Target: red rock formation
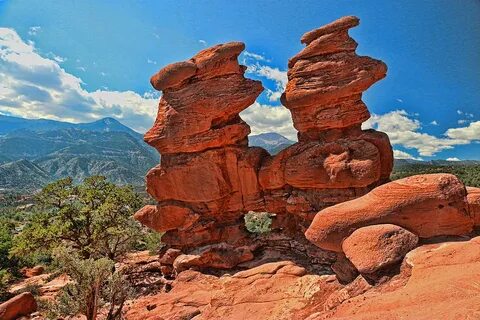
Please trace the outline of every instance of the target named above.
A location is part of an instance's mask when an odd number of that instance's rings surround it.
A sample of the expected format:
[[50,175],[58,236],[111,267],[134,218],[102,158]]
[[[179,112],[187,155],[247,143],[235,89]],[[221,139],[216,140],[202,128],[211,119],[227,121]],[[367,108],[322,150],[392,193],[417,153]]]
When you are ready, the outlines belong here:
[[27,316],[36,311],[37,309],[37,305],[34,296],[30,292],[26,292],[16,296],[0,305],[0,319],[5,320],[12,320],[17,319],[23,316]]
[[[260,184],[266,194],[267,210],[272,208],[268,206],[271,198],[275,199],[274,208],[280,201],[288,211],[310,221],[317,212],[327,206],[352,199],[364,194],[380,183],[389,179],[393,161],[392,149],[387,135],[371,130],[361,131],[361,124],[370,117],[367,107],[361,100],[361,94],[373,84],[384,77],[386,73],[386,66],[383,62],[367,57],[358,57],[355,52],[357,44],[348,34],[348,29],[357,25],[360,21],[355,17],[344,17],[332,23],[307,33],[301,39],[307,45],[302,51],[289,60],[288,83],[280,101],[292,112],[293,125],[298,131],[299,142],[282,151],[274,157],[269,157],[263,162],[259,175]],[[281,190],[292,189],[284,197]]]
[[233,256],[217,255],[213,259],[208,245],[230,246],[237,248],[259,243],[244,228],[243,215],[249,211],[267,211],[277,214],[273,226],[276,231],[283,232],[295,239],[303,247],[297,251],[308,256],[312,248],[302,235],[316,212],[328,206],[352,199],[364,194],[388,178],[392,168],[393,159],[391,147],[387,135],[372,130],[362,131],[359,125],[370,116],[361,99],[361,93],[374,83],[385,76],[386,68],[382,62],[355,54],[356,43],[348,36],[348,29],[358,24],[358,18],[347,17],[305,35],[302,40],[308,46],[289,61],[289,81],[282,100],[287,108],[291,110],[295,126],[299,131],[300,142],[272,157],[264,149],[246,146],[250,127],[240,118],[239,113],[253,103],[262,90],[260,82],[244,78],[245,67],[238,65],[237,58],[245,46],[241,43],[235,42],[215,46],[202,51],[189,60],[172,64],[164,68],[151,78],[152,87],[163,91],[155,124],[145,135],[145,140],[162,154],[161,163],[147,173],[147,190],[159,203],[147,206],[136,213],[135,218],[145,225],[160,232],[165,232],[162,241],[173,248],[180,249],[191,258],[184,265],[228,268],[245,261],[247,255],[239,253]]
[[414,234],[398,226],[389,224],[383,224],[359,228],[343,241],[342,248],[346,256],[361,274],[371,274],[397,263],[403,260],[404,256],[410,251],[415,248],[418,242],[418,237]]
[[172,290],[167,293],[160,293],[139,298],[127,306],[126,318],[131,320],[166,319],[245,319],[260,320],[297,319],[316,320],[327,319],[337,320],[424,319],[477,319],[480,311],[478,303],[480,275],[480,236],[469,241],[422,245],[407,254],[402,265],[402,271],[388,282],[378,286],[371,285],[361,275],[347,285],[341,285],[334,276],[305,274],[306,270],[288,261],[267,264],[245,271],[219,277],[204,274],[191,270],[182,272],[172,284]]
[[300,319],[293,316],[296,310],[305,307],[313,296],[317,294],[326,294],[340,287],[333,276],[326,276],[306,275],[306,270],[288,261],[265,264],[259,267],[236,273],[232,276],[217,277],[200,273],[196,271],[186,271],[181,273],[172,284],[173,288],[169,293],[141,298],[132,304],[126,314],[126,318],[131,320],[168,319],[223,319],[239,320],[244,319]]
[[466,191],[462,182],[452,174],[431,174],[413,176],[385,184],[376,188],[369,193],[362,197],[327,208],[318,213],[306,233],[306,238],[322,249],[342,252],[342,243],[355,229],[366,226],[378,224],[394,224],[402,227],[423,238],[445,235],[465,235],[473,230],[473,219],[470,215],[466,199]]
[[473,217],[475,226],[480,228],[480,188],[468,187],[467,188],[467,200],[471,216]]

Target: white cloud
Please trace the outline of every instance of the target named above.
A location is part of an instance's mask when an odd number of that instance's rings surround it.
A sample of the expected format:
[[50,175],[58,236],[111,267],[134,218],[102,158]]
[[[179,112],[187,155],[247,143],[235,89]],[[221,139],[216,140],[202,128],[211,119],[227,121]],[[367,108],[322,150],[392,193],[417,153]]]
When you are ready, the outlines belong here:
[[455,162],[458,161],[462,161],[458,158],[456,157],[450,157],[452,158],[447,158],[446,161],[451,161]]
[[262,65],[258,63],[252,64],[247,64],[247,73],[255,74],[256,75],[271,80],[275,82],[275,90],[266,89],[266,93],[269,100],[273,102],[279,100],[281,95],[285,90],[288,80],[287,75],[287,71],[283,71],[279,69],[268,66]]
[[422,161],[423,159],[419,157],[415,157],[408,153],[403,151],[394,149],[393,152],[395,160],[396,159],[409,159]]
[[468,123],[470,121],[465,119],[461,119],[456,122],[461,125],[464,124]]
[[436,120],[432,120],[434,121],[430,122],[431,125],[438,126],[439,125],[437,121]]
[[58,61],[44,57],[37,53],[33,44],[24,42],[13,29],[5,28],[0,28],[0,112],[17,116],[29,118],[44,118],[77,122],[84,122],[97,120],[103,117],[112,116],[138,131],[145,131],[152,123],[156,112],[157,98],[143,97],[137,93],[130,91],[123,92],[100,90],[90,92],[82,88],[83,81],[78,77],[67,72],[61,68]]
[[32,36],[35,36],[40,30],[41,32],[41,27],[39,26],[33,26],[29,28],[28,34]]
[[263,105],[257,102],[239,114],[251,127],[252,134],[257,134],[271,132],[275,132],[295,141],[297,140],[297,131],[294,129],[290,111],[282,106],[275,106]]
[[147,59],[147,63],[150,64],[156,65],[157,63],[157,61],[149,59]]
[[243,56],[255,59],[255,60],[260,61],[270,62],[271,61],[264,56],[259,54],[258,54],[247,51],[242,52]]
[[411,117],[405,110],[395,110],[383,115],[373,115],[368,121],[364,123],[363,128],[373,128],[388,134],[392,144],[402,146],[408,149],[416,149],[421,156],[432,156],[443,150],[451,149],[455,146],[470,143],[470,140],[456,137],[452,135],[448,135],[448,130],[445,137],[438,137],[425,133],[419,132],[421,125],[420,121]]
[[201,45],[206,47],[207,46],[207,42],[204,40],[201,39],[197,41],[201,44]]
[[403,100],[399,98],[397,98],[396,101],[400,103],[403,103]]
[[480,121],[474,121],[476,122],[471,122],[468,126],[459,128],[451,128],[446,131],[445,135],[450,138],[453,139],[457,139],[469,141],[476,141],[480,140]]
[[457,110],[457,114],[459,115],[462,115],[463,113],[463,111],[459,110]]

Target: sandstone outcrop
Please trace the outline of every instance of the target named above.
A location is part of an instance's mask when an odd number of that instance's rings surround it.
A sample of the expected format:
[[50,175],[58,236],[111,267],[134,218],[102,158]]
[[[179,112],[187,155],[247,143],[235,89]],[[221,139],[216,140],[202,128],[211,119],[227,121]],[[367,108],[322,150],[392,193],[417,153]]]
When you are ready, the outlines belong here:
[[[480,316],[480,306],[478,306],[480,273],[480,237],[468,241],[460,242],[449,242],[422,246],[408,253],[404,261],[404,268],[410,272],[400,274],[397,279],[384,286],[374,287],[366,292],[348,299],[331,310],[327,311],[322,310],[316,314],[309,310],[304,310],[304,314],[310,314],[309,320],[337,319],[360,320],[401,319],[475,319]],[[308,318],[298,314],[298,319]],[[400,281],[400,286],[394,283]]]
[[389,224],[382,224],[380,225],[375,225],[359,228],[343,241],[342,248],[346,256],[361,274],[371,274],[402,261],[405,255],[410,251],[415,248],[418,242],[418,237],[414,234],[398,226]]
[[452,174],[430,174],[413,176],[385,184],[376,188],[369,193],[362,197],[327,208],[318,213],[306,233],[306,238],[322,249],[342,252],[342,242],[355,230],[362,227],[378,224],[392,224],[403,227],[421,238],[427,238],[446,235],[465,235],[471,232],[474,224],[466,200],[466,190],[462,182]]
[[470,212],[470,215],[473,217],[475,226],[480,228],[480,188],[468,187],[467,188],[467,200]]
[[20,294],[1,304],[0,305],[0,319],[5,320],[12,320],[17,319],[23,316],[27,316],[36,311],[37,309],[37,305],[34,297],[29,291],[24,293]]
[[255,320],[300,319],[317,320],[326,319],[341,320],[420,319],[477,319],[480,312],[478,303],[480,274],[480,237],[468,241],[431,244],[421,246],[408,253],[403,262],[401,272],[388,282],[377,286],[369,284],[362,276],[358,276],[354,281],[346,285],[340,284],[334,275],[318,275],[306,274],[305,269],[291,262],[285,261],[267,264],[231,275],[218,277],[191,270],[183,271],[173,282],[171,291],[142,297],[128,304],[126,318],[134,320],[163,319],[250,319]]
[[145,320],[162,318],[167,319],[225,319],[295,319],[294,314],[296,310],[306,306],[311,298],[317,294],[325,294],[341,287],[333,276],[307,275],[305,269],[287,261],[265,264],[256,268],[236,273],[231,276],[216,277],[191,270],[182,272],[172,284],[172,290],[167,294],[160,294],[153,296],[148,296],[135,301],[129,308],[126,315],[126,319],[137,320]]
[[[392,150],[387,135],[373,130],[361,130],[360,125],[370,116],[360,94],[386,75],[386,67],[383,62],[355,54],[356,42],[348,36],[348,29],[359,24],[356,17],[346,17],[306,34],[301,39],[308,46],[289,61],[288,82],[282,101],[292,113],[294,125],[298,130],[299,142],[272,157],[262,148],[248,146],[249,127],[238,114],[254,102],[263,89],[261,83],[244,77],[245,67],[238,64],[237,58],[245,48],[244,43],[236,42],[221,44],[201,51],[189,60],[166,66],[150,79],[154,88],[163,92],[154,126],[145,134],[145,140],[162,154],[161,163],[147,173],[147,192],[157,200],[157,204],[147,206],[136,213],[135,218],[145,225],[164,234],[162,241],[172,248],[182,251],[184,263],[176,263],[181,270],[188,265],[195,267],[230,268],[251,258],[242,248],[267,246],[271,244],[249,234],[244,227],[243,216],[250,211],[266,211],[274,213],[273,232],[285,234],[301,246],[295,250],[305,261],[316,248],[305,240],[303,233],[317,212],[323,208],[361,196],[388,179],[392,169],[393,159]],[[227,256],[211,248],[219,245],[231,248],[235,255]],[[172,270],[173,261],[165,269]]]

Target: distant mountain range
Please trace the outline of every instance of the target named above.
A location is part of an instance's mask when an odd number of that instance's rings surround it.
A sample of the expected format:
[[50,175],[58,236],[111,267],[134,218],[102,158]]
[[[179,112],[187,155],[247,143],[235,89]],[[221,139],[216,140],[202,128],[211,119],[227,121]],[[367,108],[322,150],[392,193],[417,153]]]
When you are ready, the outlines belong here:
[[[43,119],[34,120],[0,115],[0,191],[8,190],[27,191],[39,189],[47,183],[68,176],[78,182],[91,175],[105,175],[110,181],[120,184],[131,184],[135,186],[143,186],[146,172],[159,163],[160,158],[156,150],[146,144],[141,134],[129,128],[113,118],[105,118],[94,122],[77,124]],[[436,160],[428,161],[406,160],[396,159],[394,173],[403,174],[428,170],[434,167],[440,170],[445,167],[479,166],[480,162],[475,160],[457,161]],[[263,147],[271,154],[275,154],[296,142],[276,133],[272,132],[249,136],[249,145]]]
[[106,118],[95,122],[78,124],[43,119],[33,120],[0,115],[0,189],[15,190],[30,190],[37,189],[49,182],[68,176],[79,182],[85,177],[98,174],[106,176],[110,181],[121,184],[143,185],[145,173],[159,162],[159,154],[144,142],[142,135],[125,126],[113,118]]
[[263,133],[258,135],[254,135],[249,137],[249,146],[258,146],[263,148],[267,150],[271,154],[276,154],[282,150],[295,143],[294,141],[290,140],[283,136],[277,133],[272,132],[268,133]]

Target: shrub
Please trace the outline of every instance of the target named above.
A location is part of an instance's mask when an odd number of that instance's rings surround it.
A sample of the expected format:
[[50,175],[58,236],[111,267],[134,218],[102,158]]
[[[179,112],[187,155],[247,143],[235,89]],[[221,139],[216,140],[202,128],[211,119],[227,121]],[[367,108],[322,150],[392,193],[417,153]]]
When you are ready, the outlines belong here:
[[114,262],[106,258],[95,259],[91,258],[86,259],[82,259],[78,254],[69,252],[66,248],[57,248],[54,254],[55,258],[55,262],[70,278],[72,281],[63,287],[55,303],[48,307],[48,316],[52,317],[67,316],[82,314],[89,320],[96,320],[100,307],[106,307],[108,313],[105,320],[121,319],[123,306],[132,293],[132,289],[121,273],[115,271]]
[[133,247],[141,235],[141,229],[138,223],[132,219],[132,214],[142,205],[142,198],[128,186],[117,186],[100,176],[94,176],[85,179],[82,185],[74,185],[71,178],[62,179],[48,185],[37,195],[35,210],[25,227],[14,239],[11,254],[17,256],[36,256],[44,257],[50,255],[53,249],[60,246],[67,246],[78,252],[84,259],[106,257],[113,260]]
[[259,212],[249,211],[244,217],[246,227],[249,232],[254,233],[262,234],[263,233],[267,233],[271,231],[271,227],[273,214],[266,212]]

